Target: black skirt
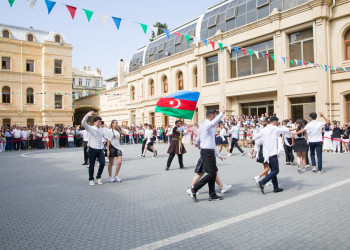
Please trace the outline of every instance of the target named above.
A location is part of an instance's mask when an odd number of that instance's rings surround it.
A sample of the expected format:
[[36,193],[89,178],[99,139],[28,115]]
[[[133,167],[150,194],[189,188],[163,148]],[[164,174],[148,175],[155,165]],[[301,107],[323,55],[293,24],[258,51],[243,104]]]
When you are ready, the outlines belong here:
[[200,157],[197,162],[197,164],[195,168],[195,171],[193,172],[198,173],[204,173],[206,172],[204,167],[203,165],[203,161],[201,157]]
[[228,140],[227,136],[225,136],[225,140],[223,140],[220,136],[219,139],[219,144],[222,145],[227,145],[228,144]]
[[267,164],[267,162],[264,162],[263,151],[263,145],[260,145],[259,154],[257,158],[257,162],[264,164]]
[[305,138],[301,138],[299,139],[295,139],[294,144],[294,152],[307,152],[308,150],[308,146],[306,141]]
[[111,158],[122,156],[122,151],[118,149],[117,149],[112,145],[110,143],[109,150],[110,153],[109,156]]

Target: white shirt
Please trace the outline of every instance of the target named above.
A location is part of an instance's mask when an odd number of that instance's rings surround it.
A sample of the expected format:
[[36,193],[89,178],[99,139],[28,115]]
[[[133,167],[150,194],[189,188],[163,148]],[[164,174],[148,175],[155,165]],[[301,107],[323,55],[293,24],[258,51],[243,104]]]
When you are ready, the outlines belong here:
[[220,136],[223,141],[227,141],[226,140],[227,133],[225,128],[222,128],[220,132]]
[[[122,150],[121,146],[119,142],[120,138],[120,133],[116,130],[112,131],[112,129],[108,129],[105,134],[107,140],[109,140],[112,146],[117,149]],[[114,135],[113,133],[114,131]]]
[[306,125],[304,129],[308,131],[309,131],[308,136],[309,142],[322,142],[322,130],[326,123],[323,121],[312,120],[311,122]]
[[102,137],[103,144],[104,143],[106,142],[105,133],[107,132],[108,128],[106,127],[101,127],[100,129]]
[[82,135],[83,135],[83,140],[86,142],[88,142],[88,132],[86,130],[82,130],[80,131],[76,131],[77,134]]
[[232,137],[233,138],[238,139],[238,135],[239,129],[241,125],[241,124],[239,121],[236,126],[233,126],[229,132],[231,133]]
[[21,131],[21,133],[20,133],[22,138],[25,140],[28,138],[28,131]]
[[12,132],[15,139],[17,139],[21,137],[21,130],[14,129]]
[[216,146],[215,141],[215,130],[214,128],[216,124],[220,121],[224,114],[222,113],[221,113],[218,115],[211,121],[207,119],[200,125],[200,129],[201,131],[198,135],[200,143],[200,148],[203,149],[210,149],[215,150]]
[[261,138],[263,142],[263,150],[264,162],[269,162],[270,157],[278,154],[278,139],[282,133],[283,134],[289,133],[289,129],[285,127],[279,127],[269,124],[263,129],[262,129],[260,133],[256,135],[254,135],[253,140],[259,139]]
[[[200,135],[201,133],[200,130],[201,132],[200,126],[197,132],[196,144],[200,146],[200,137],[201,139]],[[215,146],[215,155],[220,158],[221,156],[218,152]]]
[[91,126],[87,124],[88,117],[87,115],[83,118],[82,123],[82,124],[87,131],[88,132],[89,142],[89,147],[93,148],[94,149],[104,149],[104,145],[103,143],[101,130],[95,126]]

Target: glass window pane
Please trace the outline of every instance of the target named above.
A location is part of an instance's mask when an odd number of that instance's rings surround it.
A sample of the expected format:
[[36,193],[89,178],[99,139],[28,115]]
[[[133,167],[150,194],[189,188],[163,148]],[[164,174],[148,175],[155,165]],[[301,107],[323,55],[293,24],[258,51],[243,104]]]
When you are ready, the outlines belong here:
[[346,49],[345,47],[346,53],[346,58],[344,59],[349,60],[350,60],[350,42],[346,44]]
[[267,72],[267,64],[266,60],[262,59],[263,58],[257,59],[257,58],[254,54],[252,58],[253,70],[253,74],[264,73],[262,72]]
[[235,27],[235,19],[230,19],[232,20],[228,20],[226,23],[226,31],[233,30]]
[[[301,60],[302,59],[301,50],[301,43],[299,42],[297,43],[290,44],[289,49],[290,54],[290,58]],[[294,67],[293,66],[290,62],[290,67]],[[296,66],[295,63],[294,66]]]
[[236,6],[233,7],[227,10],[225,16],[226,20],[228,20],[234,18],[236,16],[236,12],[237,10]]
[[255,11],[252,11],[246,14],[247,23],[249,23],[253,22],[257,20],[257,10],[253,10]]
[[212,77],[214,77],[214,81],[218,81],[219,80],[218,77],[218,63],[217,63],[213,65],[214,76]]
[[[269,65],[269,71],[274,71],[275,69],[275,63],[273,59],[271,58],[269,58],[269,63],[268,61]],[[274,53],[273,49],[272,51],[271,49],[269,52],[269,55],[273,55]]]
[[350,40],[350,29],[349,29],[346,34],[345,36],[345,40]]
[[241,4],[243,5],[239,5],[237,9],[237,16],[240,16],[245,14],[246,12],[246,4]]
[[247,12],[249,12],[253,10],[256,10],[256,0],[249,0],[249,2],[247,4]]
[[314,62],[314,55],[313,40],[311,40],[303,42],[303,54],[304,52],[303,59],[305,61]]
[[238,76],[239,77],[244,76],[251,75],[251,59],[249,55],[247,56],[246,56],[238,58],[237,64]]
[[314,37],[313,36],[313,30],[311,27],[310,29],[304,30],[300,33],[302,33],[302,39],[306,39]]
[[240,16],[239,15],[236,19],[236,27],[238,27],[242,26],[246,24],[246,16],[244,15]]
[[261,19],[267,17],[269,14],[269,5],[267,5],[258,9],[258,19]]
[[286,10],[292,8],[296,6],[296,0],[283,0],[283,10]]

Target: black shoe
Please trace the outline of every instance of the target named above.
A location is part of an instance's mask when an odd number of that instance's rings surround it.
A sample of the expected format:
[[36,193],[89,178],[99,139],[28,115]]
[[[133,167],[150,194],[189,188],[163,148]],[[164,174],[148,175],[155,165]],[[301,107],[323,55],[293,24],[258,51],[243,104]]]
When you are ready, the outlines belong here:
[[284,191],[283,190],[283,188],[277,188],[276,190],[275,188],[273,192],[276,193]]
[[82,165],[88,165],[85,161]]
[[184,170],[185,168],[186,167],[181,166],[183,167],[181,167],[179,168]]
[[196,195],[196,192],[192,189],[194,188],[191,188],[191,192],[190,195],[192,199],[196,202],[198,202]]
[[169,169],[169,167],[166,167],[165,170],[168,171]]
[[211,197],[210,196],[208,200],[210,201],[217,200],[223,200],[223,197],[216,195],[215,195]]
[[259,180],[258,184],[260,189],[262,193],[263,195],[264,193],[264,186],[261,180],[260,182]]

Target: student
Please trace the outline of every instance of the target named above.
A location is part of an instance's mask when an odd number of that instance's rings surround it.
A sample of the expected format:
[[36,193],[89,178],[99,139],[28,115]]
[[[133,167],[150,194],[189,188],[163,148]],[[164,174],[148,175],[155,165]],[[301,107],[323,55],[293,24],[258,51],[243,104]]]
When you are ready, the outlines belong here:
[[[294,158],[292,144],[292,138],[291,134],[287,133],[289,134],[282,135],[282,141],[285,153],[286,161],[286,165],[294,165]],[[287,128],[290,127],[294,127],[290,125],[289,126],[289,120],[287,119],[282,122],[283,126]]]
[[[306,157],[308,149],[307,140],[307,135],[306,131],[298,134],[292,133],[292,146],[294,146],[294,151],[296,152],[298,165],[297,171],[301,174],[305,172],[306,161]],[[303,129],[304,129],[305,125],[302,119],[297,119],[296,123],[297,131],[297,132]]]
[[151,151],[154,154],[152,158],[156,158],[157,156],[157,152],[154,148],[154,137],[153,126],[150,124],[147,125],[148,129],[145,130],[145,133],[144,142],[142,145],[142,151],[143,149],[142,155],[138,156],[143,159],[144,159],[146,154],[147,150]]
[[[116,120],[112,120],[111,123],[111,129],[107,130],[105,135],[107,140],[107,156],[109,159],[109,164],[108,168],[109,176],[108,181],[111,182],[120,182],[123,180],[119,178],[119,173],[121,168],[122,162],[122,149],[119,142],[120,138],[121,131],[118,125],[118,121]],[[113,178],[112,174],[112,169],[115,158],[117,158],[117,164],[115,174]]]
[[170,167],[175,154],[178,156],[179,166],[180,164],[180,169],[184,169],[183,160],[183,156],[186,152],[186,150],[182,142],[182,140],[183,136],[187,134],[186,130],[187,126],[181,127],[182,123],[180,119],[175,121],[175,126],[172,133],[173,137],[167,152],[169,155],[166,168],[165,170],[168,171]]
[[345,154],[350,154],[349,147],[349,140],[350,130],[350,126],[347,124],[345,124],[343,125],[342,138]]
[[230,151],[228,147],[227,130],[224,123],[221,123],[220,128],[221,126],[220,135],[220,145],[219,143],[220,147],[218,153],[220,154],[223,147],[225,147],[228,153],[227,157],[232,155],[232,153],[230,153]]
[[334,122],[334,126],[332,128],[333,134],[332,132],[333,146],[333,153],[341,153],[341,136],[342,132],[340,127],[340,123],[338,122]]
[[241,126],[241,122],[244,119],[240,118],[238,123],[235,125],[233,125],[229,132],[231,135],[232,136],[231,143],[230,153],[232,154],[233,148],[236,146],[239,151],[240,151],[242,157],[244,154],[244,152],[240,147],[237,142],[238,142],[238,138],[239,138],[238,134]]

